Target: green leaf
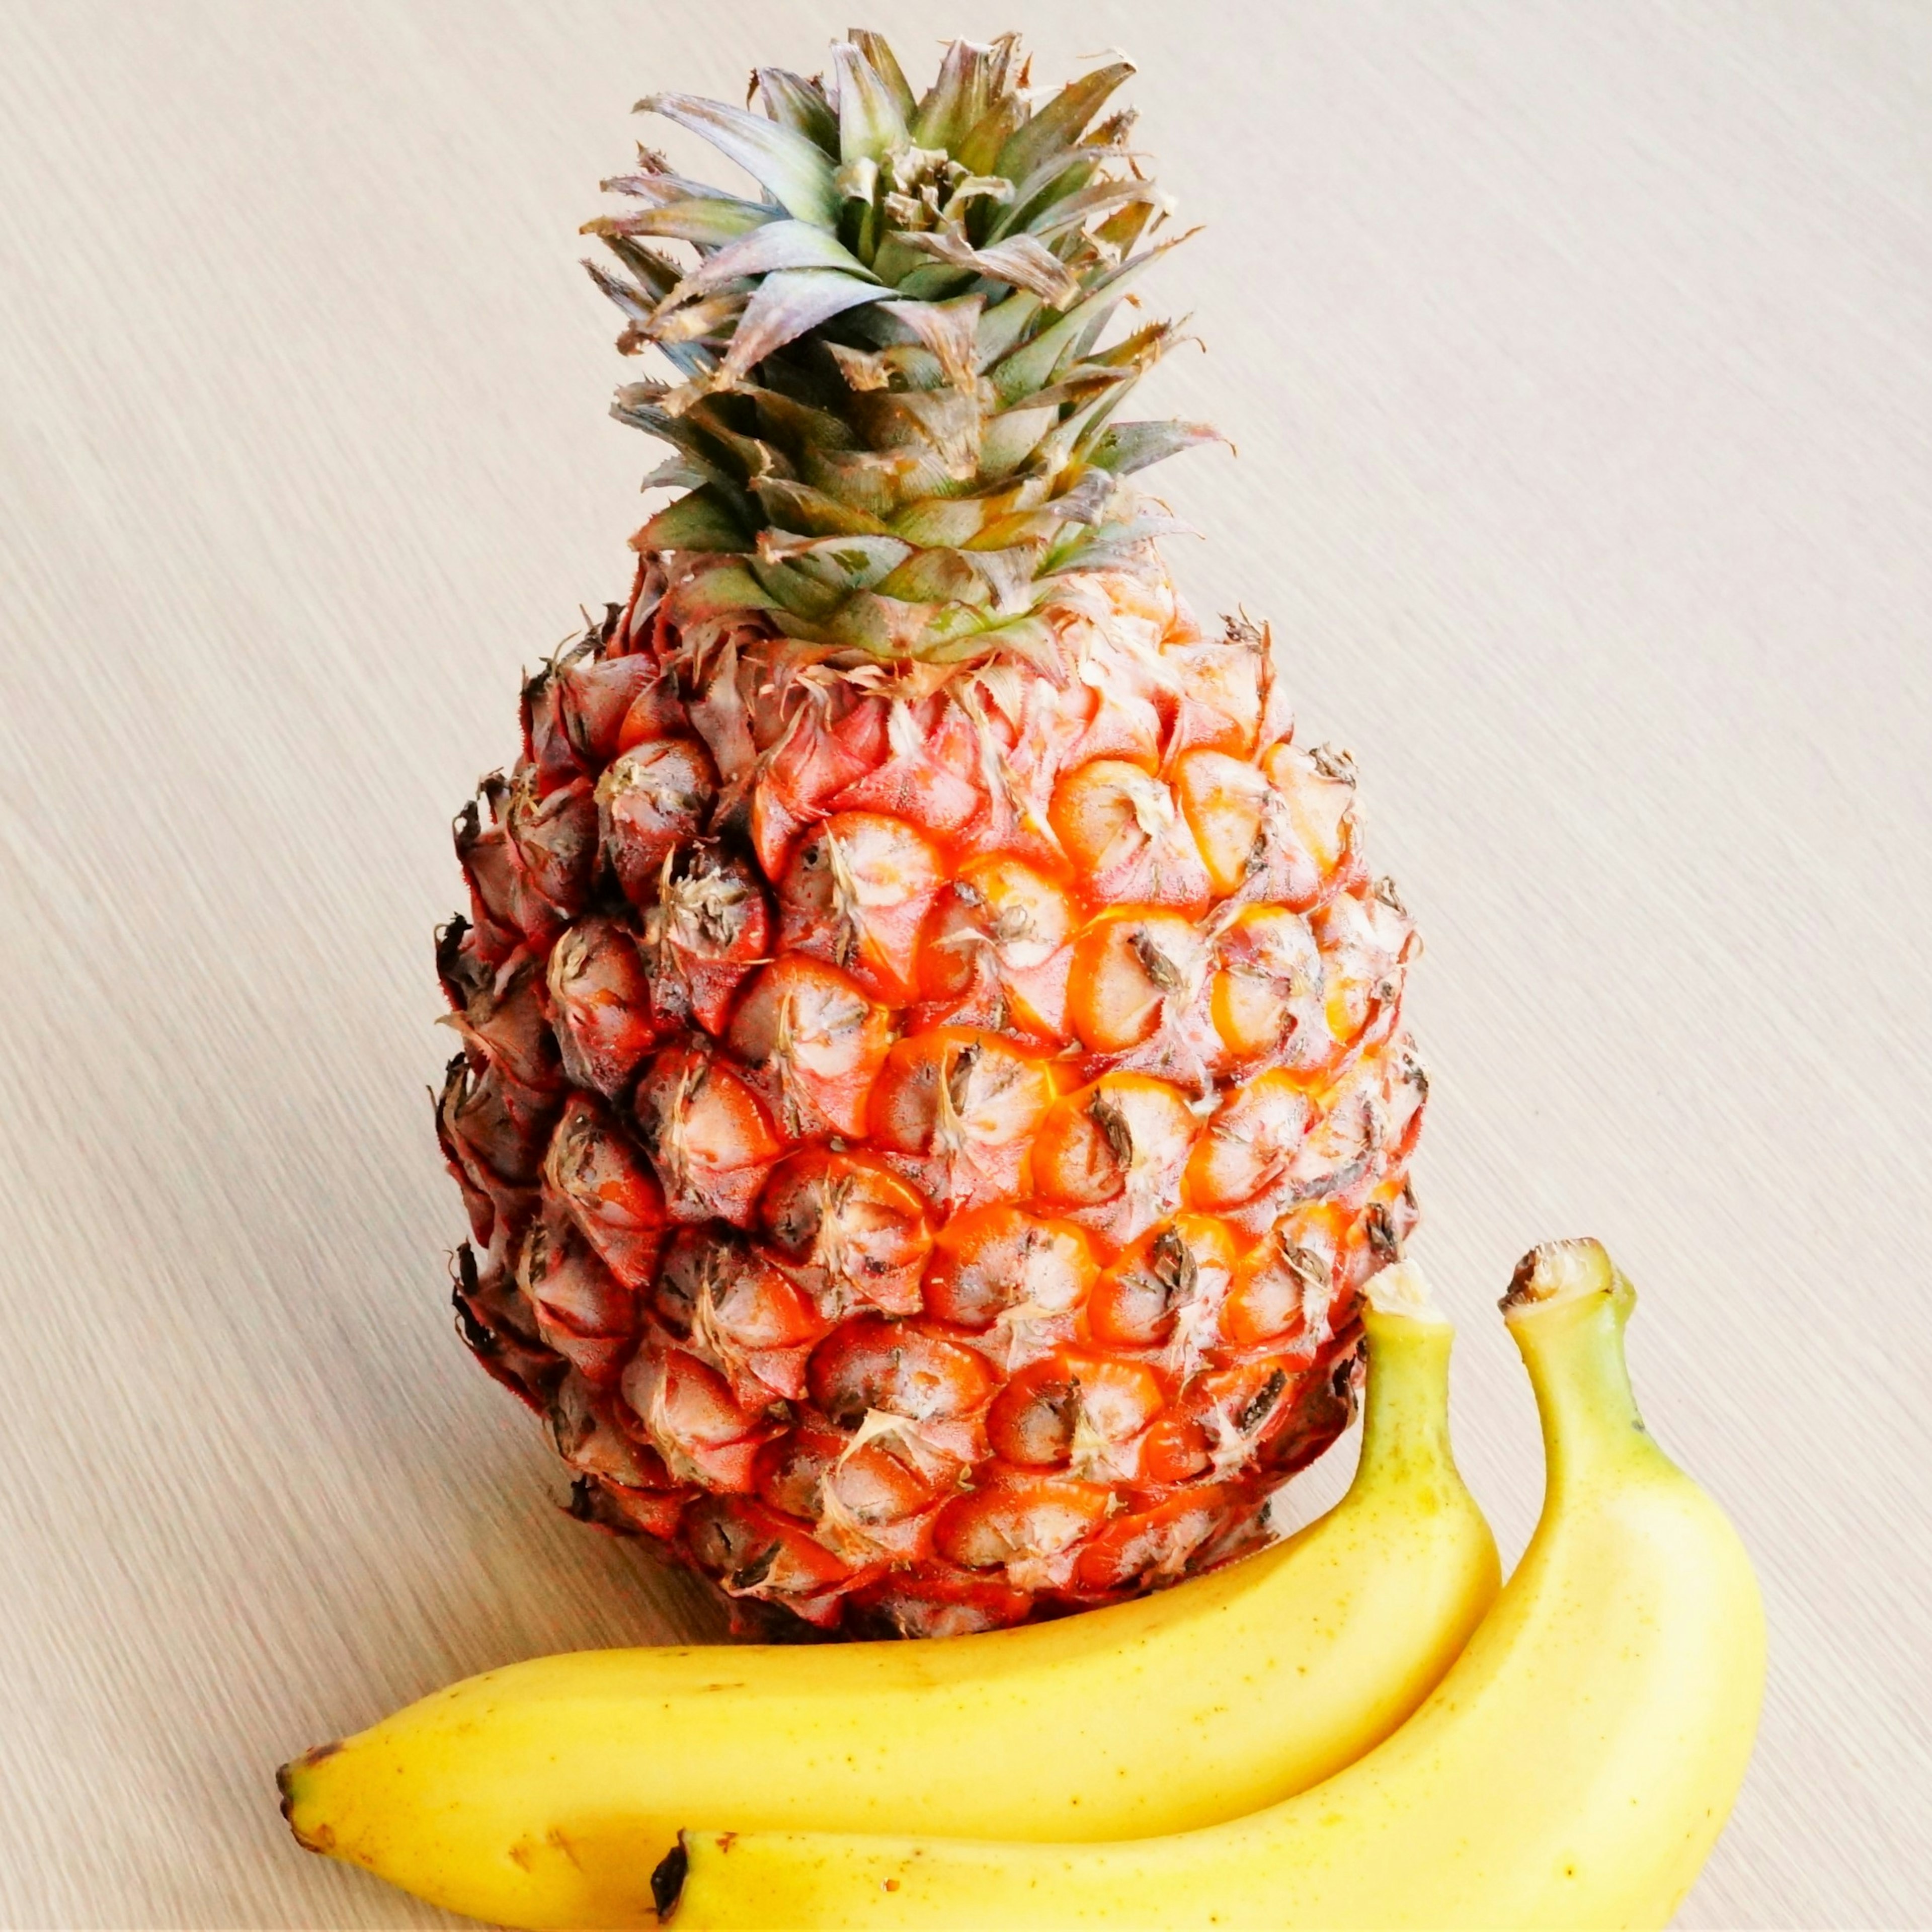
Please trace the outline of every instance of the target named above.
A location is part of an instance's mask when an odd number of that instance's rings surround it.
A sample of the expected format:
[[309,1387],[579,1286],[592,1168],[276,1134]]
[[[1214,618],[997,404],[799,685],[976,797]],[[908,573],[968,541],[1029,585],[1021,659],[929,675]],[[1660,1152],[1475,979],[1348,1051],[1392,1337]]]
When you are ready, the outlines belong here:
[[[898,274],[893,278],[898,291],[908,298],[921,301],[941,301],[952,298],[969,290],[974,278],[972,272],[936,262]],[[895,244],[903,238],[896,235],[890,238]]]
[[934,85],[921,101],[911,121],[912,138],[920,147],[954,152],[987,111],[990,100],[992,48],[963,40],[956,40],[947,45]]
[[908,143],[907,130],[898,101],[859,49],[850,41],[834,42],[830,50],[838,85],[840,156],[846,165],[862,159],[878,162]]
[[1104,321],[1104,310],[1116,301],[1124,285],[1168,250],[1187,239],[1194,230],[1155,245],[1088,283],[1084,299],[989,370],[989,377],[1003,401],[1013,403],[1053,380],[1065,356],[1079,348],[1084,332]]
[[754,70],[759,92],[769,118],[809,139],[830,158],[837,158],[838,136],[837,119],[819,83],[782,69],[764,67]]
[[647,522],[634,540],[638,544],[660,550],[681,550],[724,553],[748,551],[752,547],[749,534],[740,526],[714,490],[706,485],[674,500]]
[[770,601],[766,608],[782,608],[814,621],[821,621],[837,610],[850,593],[783,563],[760,561],[752,564],[750,571]]
[[1131,62],[1117,62],[1069,84],[1042,110],[1021,125],[1004,143],[991,171],[1020,182],[1055,153],[1073,146],[1108,98],[1136,71]]
[[1029,613],[1006,622],[955,634],[927,648],[921,655],[935,662],[969,662],[977,658],[1005,656],[1018,658],[1058,680],[1064,676],[1058,637],[1051,623],[1042,616]]
[[971,496],[953,499],[930,499],[913,503],[892,518],[892,527],[898,533],[922,548],[960,548],[976,536],[986,525],[989,506],[988,498]]
[[726,614],[742,609],[773,610],[780,601],[763,586],[746,563],[735,562],[721,564],[694,574],[680,585],[679,592],[680,614],[692,618]]
[[984,310],[977,331],[976,360],[982,370],[1003,360],[1024,337],[1043,312],[1045,306],[1038,297],[1024,291],[1016,291]]
[[1078,298],[1081,285],[1066,266],[1030,236],[1017,236],[982,249],[975,249],[963,237],[942,231],[900,233],[896,238],[902,245],[933,256],[951,266],[1038,295],[1050,307],[1063,309]]
[[868,591],[855,593],[843,604],[824,629],[825,640],[841,644],[886,661],[918,657],[939,613],[933,605],[904,602]]
[[1108,428],[1086,453],[1086,460],[1117,476],[1128,476],[1188,449],[1210,442],[1226,442],[1227,440],[1208,424],[1170,420],[1130,422]]
[[656,308],[656,302],[644,292],[610,273],[593,260],[584,259],[582,264],[602,292],[631,321],[641,328],[648,326]]
[[951,387],[970,392],[975,386],[978,365],[978,330],[983,310],[983,298],[976,293],[940,304],[904,301],[882,312],[913,333],[935,360],[944,380]]
[[726,356],[722,370],[727,380],[743,375],[772,352],[851,307],[889,297],[892,292],[851,275],[822,270],[781,271],[767,275],[752,296]]
[[684,94],[652,94],[637,104],[637,111],[655,112],[699,135],[752,175],[790,214],[829,229],[836,226],[838,208],[831,161],[814,140],[792,128],[717,102]]
[[1026,104],[1013,94],[996,93],[987,111],[964,136],[954,152],[956,158],[973,175],[1005,175],[1006,171],[995,166],[1000,152],[1016,129],[1026,120]]
[[778,208],[725,197],[706,196],[664,202],[639,212],[598,217],[584,224],[581,232],[604,236],[651,236],[687,241],[706,248],[721,248],[767,224],[779,225]]
[[606,247],[628,270],[653,304],[662,300],[680,278],[681,272],[676,263],[626,237],[605,235],[600,237]]
[[1078,539],[1066,549],[1056,553],[1047,566],[1047,572],[1054,574],[1098,568],[1130,560],[1140,546],[1149,540],[1167,536],[1198,534],[1188,525],[1172,517],[1148,514],[1120,523],[1103,525],[1090,532],[1078,525],[1069,527],[1081,532]]
[[1157,202],[1159,195],[1150,183],[1136,180],[1120,181],[1102,179],[1051,202],[1028,217],[1024,224],[1027,231],[1044,240],[1083,226],[1098,213],[1110,213],[1136,204]]
[[720,397],[705,397],[687,412],[687,418],[703,434],[722,467],[745,488],[754,479],[764,476],[787,477],[792,467],[782,453],[770,443],[752,435],[739,434],[724,418]]
[[908,543],[890,534],[848,535],[800,540],[768,532],[760,539],[760,561],[781,562],[842,595],[876,586],[912,554]]
[[1024,463],[1055,426],[1058,410],[1052,406],[1035,409],[1022,405],[998,413],[986,422],[982,434],[980,472],[990,478],[1007,476]]
[[751,486],[762,508],[773,527],[812,536],[889,536],[893,534],[880,519],[803,483],[774,478],[758,478]]
[[908,602],[934,603],[959,602],[978,606],[992,602],[992,592],[981,574],[968,565],[956,550],[926,550],[912,552],[876,586],[879,595]]
[[892,48],[882,34],[871,30],[854,28],[849,31],[846,38],[858,48],[892,97],[902,125],[910,123],[915,112],[914,98],[910,86]]
[[905,485],[904,453],[860,451],[838,452],[815,450],[807,452],[802,463],[806,480],[838,501],[884,519],[890,516],[901,503],[921,493]]
[[1016,404],[1052,380],[1064,352],[1073,346],[1084,326],[1118,299],[1105,290],[1092,293],[1008,356],[994,364],[988,373],[995,392],[1003,402]]
[[1015,188],[1012,196],[988,231],[994,236],[1020,231],[1038,232],[1040,220],[1049,208],[1083,190],[1093,178],[1103,158],[1088,149],[1076,149],[1054,156]]
[[853,427],[839,417],[770,388],[758,387],[741,384],[737,393],[750,398],[755,404],[759,434],[785,449],[796,460],[802,461],[809,451],[851,448],[856,445]]
[[769,274],[781,270],[828,269],[870,283],[876,279],[826,230],[803,220],[782,220],[768,223],[723,247],[682,280],[666,300],[674,304],[718,287],[740,278]]

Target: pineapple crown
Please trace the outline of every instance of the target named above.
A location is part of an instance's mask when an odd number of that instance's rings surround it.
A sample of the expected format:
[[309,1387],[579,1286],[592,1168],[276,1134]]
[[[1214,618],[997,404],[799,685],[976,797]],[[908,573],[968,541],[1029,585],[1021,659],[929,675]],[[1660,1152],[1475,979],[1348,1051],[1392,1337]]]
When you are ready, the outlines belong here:
[[[637,171],[602,184],[634,206],[587,223],[623,272],[585,264],[626,319],[620,350],[659,351],[674,379],[622,386],[613,413],[675,448],[645,484],[684,488],[633,540],[640,549],[680,554],[677,608],[686,621],[761,610],[778,629],[851,662],[920,659],[937,668],[1007,654],[1051,665],[1053,609],[1078,606],[1078,572],[1147,566],[1155,536],[1177,527],[1125,480],[1151,463],[1217,435],[1198,424],[1113,419],[1136,380],[1179,338],[1178,322],[1152,322],[1104,348],[1099,341],[1136,274],[1185,236],[1153,241],[1170,210],[1128,143],[1132,112],[1094,118],[1132,68],[1119,60],[1074,81],[1034,108],[1016,37],[948,45],[934,86],[918,99],[880,35],[856,30],[832,46],[829,79],[760,68],[752,80],[761,113],[682,94],[655,94],[637,105],[696,133],[754,178],[763,196],[751,200],[679,176],[646,148]],[[646,244],[688,244],[694,266]]]

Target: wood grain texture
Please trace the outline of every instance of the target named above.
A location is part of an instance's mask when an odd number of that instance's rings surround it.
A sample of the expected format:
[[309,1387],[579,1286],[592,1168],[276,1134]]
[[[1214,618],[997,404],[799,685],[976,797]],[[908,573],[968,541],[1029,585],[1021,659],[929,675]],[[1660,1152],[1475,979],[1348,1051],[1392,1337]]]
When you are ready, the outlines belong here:
[[[434,1154],[424,1089],[443,1058],[428,934],[457,890],[445,824],[474,777],[512,751],[515,676],[622,585],[647,445],[602,413],[619,366],[572,232],[632,138],[630,101],[655,86],[734,96],[754,57],[814,65],[842,7],[494,0],[9,0],[0,14],[0,935],[8,1018],[0,1061],[0,1334],[11,1373],[0,1430],[0,1917],[12,1926],[390,1926],[445,1922],[288,1841],[269,1785],[276,1761],[461,1673],[547,1649],[719,1630],[695,1589],[562,1519],[553,1458],[455,1342],[440,1280],[460,1213]],[[872,16],[920,55],[943,32],[1025,26],[1049,76],[1114,42],[1142,60],[1142,134],[1203,236],[1163,269],[1155,296],[1192,310],[1212,351],[1161,371],[1156,403],[1221,423],[1241,448],[1177,462],[1166,487],[1207,539],[1176,558],[1197,603],[1266,614],[1294,640],[1306,714],[1360,757],[1376,856],[1395,870],[1428,938],[1415,1013],[1436,1078],[1420,1250],[1460,1318],[1458,1445],[1512,1553],[1528,1532],[1540,1482],[1528,1397],[1492,1306],[1519,1252],[1546,1235],[1600,1232],[1645,1292],[1633,1352],[1657,1432],[1734,1510],[1763,1570],[1774,1652],[1762,1748],[1736,1819],[1682,1922],[1776,1927],[1930,1923],[1927,1281],[1932,596],[1932,12],[1918,0],[1489,0],[941,8],[885,0]]]

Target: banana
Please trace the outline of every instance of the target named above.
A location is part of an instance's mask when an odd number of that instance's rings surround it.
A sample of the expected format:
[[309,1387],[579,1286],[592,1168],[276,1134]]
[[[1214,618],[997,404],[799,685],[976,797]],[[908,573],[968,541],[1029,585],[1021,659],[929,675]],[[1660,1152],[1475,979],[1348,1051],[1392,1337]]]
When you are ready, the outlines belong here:
[[1523,1563],[1468,1648],[1420,1711],[1384,1744],[1326,1783],[1248,1818],[1184,1834],[1105,1846],[688,1831],[656,1874],[660,1904],[679,1932],[730,1928],[1270,1927],[1275,1928],[1664,1927],[1696,1875],[1724,1823],[1751,1751],[1766,1660],[1761,1605],[1750,1562],[1726,1518],[1646,1435],[1630,1390],[1622,1333],[1634,1296],[1598,1243],[1546,1246],[1526,1258],[1504,1306],[1538,1395],[1549,1467],[1544,1515]]
[[284,1810],[299,1840],[451,1909],[514,1927],[624,1926],[656,1923],[650,1876],[682,1822],[704,1817],[748,1830],[804,1826],[859,1831],[920,1824],[956,1834],[1084,1840],[1181,1830],[1248,1811],[1319,1781],[1393,1732],[1441,1678],[1497,1594],[1494,1540],[1453,1463],[1446,1422],[1450,1326],[1431,1309],[1413,1263],[1384,1270],[1365,1316],[1370,1361],[1362,1460],[1348,1495],[1324,1517],[1274,1549],[1144,1599],[1045,1624],[956,1639],[823,1647],[742,1646],[579,1652],[513,1666],[465,1681],[283,1768]]

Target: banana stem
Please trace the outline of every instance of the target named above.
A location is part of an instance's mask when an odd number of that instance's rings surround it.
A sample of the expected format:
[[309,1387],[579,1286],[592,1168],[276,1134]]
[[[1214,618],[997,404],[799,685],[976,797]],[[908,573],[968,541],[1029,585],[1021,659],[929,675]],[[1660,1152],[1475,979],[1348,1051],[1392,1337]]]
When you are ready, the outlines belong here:
[[1352,1490],[1382,1485],[1399,1472],[1405,1476],[1418,1468],[1437,1469],[1454,1480],[1455,1466],[1448,1426],[1448,1380],[1454,1329],[1439,1316],[1396,1312],[1371,1304],[1363,1313],[1371,1366],[1365,1392],[1362,1448]]
[[1547,1496],[1554,1498],[1580,1481],[1598,1479],[1636,1463],[1666,1462],[1646,1428],[1630,1384],[1624,1348],[1623,1331],[1635,1301],[1634,1292],[1596,1241],[1551,1244],[1527,1256],[1503,1304],[1509,1329],[1524,1360],[1538,1403],[1546,1455]]

